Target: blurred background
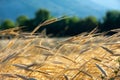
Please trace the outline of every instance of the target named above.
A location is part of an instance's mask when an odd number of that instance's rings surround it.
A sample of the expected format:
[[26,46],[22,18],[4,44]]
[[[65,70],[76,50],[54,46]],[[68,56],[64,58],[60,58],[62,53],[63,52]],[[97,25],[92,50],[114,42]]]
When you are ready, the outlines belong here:
[[0,0],[0,30],[3,30],[16,27],[19,26],[19,27],[23,26],[27,26],[23,29],[23,31],[28,32],[32,31],[35,27],[46,20],[53,18],[64,17],[68,17],[60,21],[58,21],[49,25],[41,27],[38,31],[39,32],[40,32],[45,29],[46,29],[46,31],[47,35],[52,34],[52,36],[58,36],[56,37],[65,36],[73,36],[79,34],[83,32],[89,32],[98,26],[99,32],[104,32],[114,29],[120,28],[120,0],[73,0],[75,1],[71,0]]

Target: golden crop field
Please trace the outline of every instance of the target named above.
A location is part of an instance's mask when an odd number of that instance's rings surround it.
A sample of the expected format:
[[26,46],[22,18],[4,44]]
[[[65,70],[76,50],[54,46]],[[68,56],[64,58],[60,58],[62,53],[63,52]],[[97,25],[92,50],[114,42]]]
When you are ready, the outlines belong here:
[[[17,37],[10,40],[0,40],[0,80],[120,80],[120,31],[115,34],[111,36],[105,36],[105,33],[95,33],[95,29],[89,33],[83,33],[79,35],[67,38],[50,38],[44,37],[46,38],[41,38],[37,36],[35,36],[31,38],[23,38]],[[35,31],[34,29],[33,34]]]

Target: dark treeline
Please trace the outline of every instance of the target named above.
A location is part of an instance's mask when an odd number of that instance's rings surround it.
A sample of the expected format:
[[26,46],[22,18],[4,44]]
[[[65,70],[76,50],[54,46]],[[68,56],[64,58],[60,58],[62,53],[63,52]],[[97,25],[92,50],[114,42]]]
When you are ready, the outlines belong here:
[[[39,32],[45,29],[46,29],[47,34],[52,34],[54,36],[71,36],[79,34],[83,32],[88,32],[92,30],[97,27],[98,27],[99,31],[99,32],[103,32],[108,31],[112,29],[120,28],[120,11],[108,11],[101,21],[97,19],[97,18],[93,16],[89,16],[85,18],[81,18],[74,16],[72,17],[67,16],[65,17],[69,17],[64,19],[48,25],[46,26],[41,27],[38,31]],[[49,11],[44,9],[42,9],[38,10],[35,14],[35,17],[32,19],[30,19],[25,15],[20,16],[17,18],[15,23],[10,20],[6,20],[0,23],[0,30],[2,30],[16,27],[17,26],[27,26],[22,30],[25,31],[29,32],[31,31],[37,26],[41,23],[45,21],[46,20],[53,18],[54,18],[50,13]]]

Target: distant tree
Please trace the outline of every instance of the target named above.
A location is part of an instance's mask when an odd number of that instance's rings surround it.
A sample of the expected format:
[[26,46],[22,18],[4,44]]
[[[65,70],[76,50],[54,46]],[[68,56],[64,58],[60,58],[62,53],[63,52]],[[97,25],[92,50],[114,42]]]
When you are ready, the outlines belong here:
[[69,18],[69,23],[74,23],[72,24],[79,22],[80,20],[81,19],[76,16],[72,16],[74,17]]
[[98,23],[97,18],[93,16],[90,16],[86,18],[82,21],[81,21],[80,25],[81,23],[82,25],[81,24],[83,31],[90,31],[94,29],[96,26],[97,28]]
[[19,26],[26,26],[27,24],[28,19],[29,20],[27,16],[23,15],[21,16],[19,16],[16,20],[16,24]]
[[[28,18],[25,17],[26,16],[22,17],[22,20],[21,19],[19,20],[20,22],[24,23],[25,20],[25,26],[28,26],[26,27],[25,31],[32,31],[33,29],[35,29],[36,26],[38,26],[40,23],[44,22],[46,20],[50,19],[53,16],[50,15],[50,12],[47,10],[46,9],[40,9],[35,13],[35,18],[31,19],[28,20]],[[43,28],[38,30],[38,31],[41,31]],[[25,18],[23,19],[23,18]],[[26,19],[24,20],[24,19]]]
[[8,19],[2,22],[4,23],[1,23],[1,28],[2,30],[12,28],[16,27],[15,26],[14,22]]
[[34,19],[30,19],[26,22],[26,26],[25,24],[26,28],[23,30],[28,32],[31,31],[36,27],[34,23]]
[[53,34],[55,36],[61,36],[65,35],[65,31],[68,24],[68,23],[67,19],[63,19],[63,20],[58,21],[54,23],[50,24],[45,27],[42,27],[47,29],[47,33],[49,34]]
[[1,24],[0,26],[0,30],[2,30]]
[[106,31],[117,28],[120,28],[120,11],[108,11],[105,16],[104,19],[103,24],[101,28],[103,31]]
[[71,36],[69,35],[74,35],[79,33],[79,27],[78,23],[82,20],[78,17],[74,16],[69,18],[68,19],[68,23],[66,33],[66,35]]
[[51,16],[49,11],[45,9],[41,9],[37,11],[35,15],[34,24],[36,26],[40,23],[44,21],[49,19]]
[[2,25],[1,27],[2,21],[0,18],[0,30],[2,30]]
[[90,17],[85,18],[85,21],[88,25],[93,26],[97,25],[98,22],[96,17],[92,16],[88,16]]

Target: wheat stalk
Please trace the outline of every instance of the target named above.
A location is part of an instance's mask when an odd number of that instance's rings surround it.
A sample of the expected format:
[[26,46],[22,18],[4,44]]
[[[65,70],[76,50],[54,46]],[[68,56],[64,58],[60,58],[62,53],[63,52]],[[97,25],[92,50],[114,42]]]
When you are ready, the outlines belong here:
[[40,27],[45,26],[49,24],[51,24],[55,22],[59,21],[63,19],[65,19],[65,17],[59,17],[61,18],[56,18],[44,21],[43,23],[38,25],[31,33],[32,36]]
[[113,51],[105,47],[101,46],[104,50],[113,55],[115,53]]
[[97,64],[95,64],[97,68],[101,71],[104,76],[107,77],[107,74],[103,68]]

